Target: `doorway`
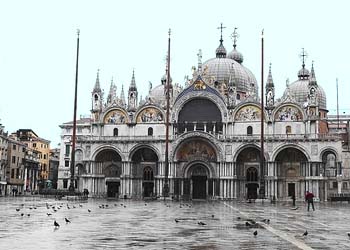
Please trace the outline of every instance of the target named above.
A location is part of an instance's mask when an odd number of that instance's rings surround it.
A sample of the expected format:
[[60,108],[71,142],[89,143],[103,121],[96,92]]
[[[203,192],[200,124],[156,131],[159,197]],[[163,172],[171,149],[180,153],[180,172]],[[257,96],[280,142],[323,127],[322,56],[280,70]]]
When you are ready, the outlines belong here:
[[107,182],[107,197],[111,198],[115,198],[119,196],[119,192],[120,182]]
[[206,187],[207,177],[205,176],[192,176],[192,188],[193,186],[192,194],[192,198],[195,199],[206,199]]
[[294,196],[295,196],[295,183],[288,183],[288,195],[289,197]]
[[153,192],[154,184],[153,182],[143,182],[143,197],[151,197],[153,196]]
[[247,199],[257,199],[258,197],[258,184],[256,183],[248,183],[246,184],[247,190]]

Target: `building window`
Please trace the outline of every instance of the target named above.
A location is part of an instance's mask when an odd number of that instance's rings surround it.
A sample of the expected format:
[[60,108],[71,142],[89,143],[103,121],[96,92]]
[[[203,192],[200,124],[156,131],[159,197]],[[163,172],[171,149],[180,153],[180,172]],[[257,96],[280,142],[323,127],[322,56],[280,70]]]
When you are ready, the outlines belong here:
[[153,171],[151,167],[145,167],[144,170],[143,176],[143,180],[150,181],[152,181],[154,178]]
[[247,135],[252,135],[253,134],[253,130],[252,126],[248,126],[247,129]]
[[338,182],[333,182],[332,184],[332,188],[337,189],[338,187]]
[[343,182],[343,189],[348,189],[348,184],[347,186],[348,183],[347,182]]
[[292,130],[291,131],[291,126],[286,126],[286,134],[291,134]]
[[12,156],[12,163],[15,164],[16,162],[16,156]]
[[15,169],[11,169],[11,178],[14,178],[14,173]]
[[44,154],[44,158],[45,160],[47,156],[45,155],[47,154]]
[[236,99],[239,100],[240,100],[240,94],[237,94],[237,95]]
[[68,185],[68,179],[63,179],[63,188],[65,188],[66,189]]
[[65,162],[65,167],[69,167],[69,161],[67,159]]
[[65,145],[65,154],[67,157],[70,153],[70,145]]
[[114,128],[113,132],[113,136],[118,136],[118,128]]
[[13,150],[16,150],[16,146],[17,145],[13,144]]
[[36,143],[33,143],[33,147],[36,148]]
[[148,136],[153,136],[153,129],[154,128],[150,127],[148,129]]
[[78,133],[82,133],[82,128],[80,127],[78,127],[77,130]]

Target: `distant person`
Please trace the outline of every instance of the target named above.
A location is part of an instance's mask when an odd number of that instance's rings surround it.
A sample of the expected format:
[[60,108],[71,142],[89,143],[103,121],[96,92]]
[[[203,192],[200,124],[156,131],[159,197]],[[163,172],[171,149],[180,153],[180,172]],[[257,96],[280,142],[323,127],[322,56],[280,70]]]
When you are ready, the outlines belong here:
[[295,208],[296,204],[296,198],[294,193],[291,197],[293,202],[293,205]]
[[307,190],[305,197],[306,202],[307,200],[308,206],[308,212],[310,208],[310,203],[312,206],[313,211],[315,211],[313,199],[314,197],[313,193],[312,193],[308,191]]

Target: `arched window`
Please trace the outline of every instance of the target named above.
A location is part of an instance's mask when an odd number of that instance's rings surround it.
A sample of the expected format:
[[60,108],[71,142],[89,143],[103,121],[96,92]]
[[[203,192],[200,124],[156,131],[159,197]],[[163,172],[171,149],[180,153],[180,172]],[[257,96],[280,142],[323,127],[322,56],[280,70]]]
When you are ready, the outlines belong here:
[[113,132],[113,136],[118,136],[118,128],[114,128]]
[[292,130],[291,131],[291,126],[286,126],[286,134],[291,134]]
[[247,169],[246,174],[246,180],[249,182],[258,181],[258,173],[256,168],[252,167],[251,167]]
[[150,127],[148,129],[148,136],[153,136],[153,129],[154,128]]
[[153,171],[151,167],[145,167],[144,169],[143,176],[143,180],[152,181],[154,178]]
[[95,94],[94,97],[94,98],[96,102],[99,98],[97,94]]
[[239,100],[240,100],[240,94],[237,94],[237,95],[236,99]]
[[247,135],[252,135],[253,134],[253,130],[252,126],[248,126],[247,129]]

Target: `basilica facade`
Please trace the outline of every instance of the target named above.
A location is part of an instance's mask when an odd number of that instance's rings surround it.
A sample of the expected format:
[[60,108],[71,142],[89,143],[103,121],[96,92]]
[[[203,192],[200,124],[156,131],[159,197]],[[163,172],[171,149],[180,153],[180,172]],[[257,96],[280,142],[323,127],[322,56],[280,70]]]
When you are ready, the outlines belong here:
[[[198,65],[194,67],[192,77],[188,77],[183,86],[169,80],[169,131],[168,172],[166,168],[166,143],[167,75],[161,78],[159,85],[151,87],[146,98],[140,101],[134,71],[126,97],[123,90],[117,97],[115,83],[111,83],[109,93],[105,99],[100,85],[99,72],[92,92],[92,102],[91,117],[77,120],[77,141],[75,155],[75,185],[78,190],[88,189],[91,196],[138,198],[162,197],[167,172],[168,176],[170,197],[185,199],[257,199],[263,185],[264,197],[271,199],[287,199],[294,194],[301,201],[306,191],[312,191],[317,199],[326,200],[330,195],[349,191],[349,156],[343,149],[343,141],[339,135],[328,131],[326,96],[325,92],[317,81],[314,66],[309,71],[303,62],[294,82],[287,82],[284,94],[278,99],[275,95],[275,85],[272,78],[271,65],[265,85],[265,105],[262,111],[258,90],[258,84],[254,75],[243,63],[243,55],[238,51],[235,38],[232,51],[227,54],[222,37],[214,57],[202,63],[201,53],[198,54]],[[69,187],[72,128],[73,122],[62,123],[60,166],[58,176],[58,189],[65,189]],[[264,122],[264,149],[261,155],[261,115]]]

